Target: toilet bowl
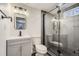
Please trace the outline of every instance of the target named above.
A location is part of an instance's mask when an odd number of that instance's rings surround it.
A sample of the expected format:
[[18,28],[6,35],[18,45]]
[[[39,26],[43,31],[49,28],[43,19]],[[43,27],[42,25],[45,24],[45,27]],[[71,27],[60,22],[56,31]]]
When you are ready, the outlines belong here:
[[37,51],[36,56],[42,56],[46,54],[47,53],[47,49],[46,46],[45,46],[41,44],[37,45],[36,46],[36,53]]
[[41,39],[39,38],[34,38],[33,41],[34,39],[34,43],[36,52],[36,56],[42,56],[46,54],[47,52],[47,47],[41,44]]

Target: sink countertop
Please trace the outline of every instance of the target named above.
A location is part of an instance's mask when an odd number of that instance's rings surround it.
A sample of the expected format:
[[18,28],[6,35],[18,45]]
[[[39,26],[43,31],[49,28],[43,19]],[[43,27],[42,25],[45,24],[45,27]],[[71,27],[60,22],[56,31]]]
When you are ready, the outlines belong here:
[[31,36],[20,36],[16,37],[9,37],[8,40],[15,39],[22,39],[27,38],[31,38]]

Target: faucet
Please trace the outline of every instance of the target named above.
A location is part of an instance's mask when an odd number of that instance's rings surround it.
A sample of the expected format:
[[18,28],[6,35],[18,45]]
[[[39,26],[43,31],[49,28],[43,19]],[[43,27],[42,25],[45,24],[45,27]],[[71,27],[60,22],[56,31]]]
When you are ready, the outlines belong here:
[[19,36],[22,36],[22,31],[19,31]]

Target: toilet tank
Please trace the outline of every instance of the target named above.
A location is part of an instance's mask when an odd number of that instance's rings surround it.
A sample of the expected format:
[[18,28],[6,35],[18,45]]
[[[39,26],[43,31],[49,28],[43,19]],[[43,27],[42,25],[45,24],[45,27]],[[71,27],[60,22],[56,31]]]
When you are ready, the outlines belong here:
[[39,37],[34,37],[32,38],[33,40],[33,44],[37,45],[35,44],[41,44],[41,38]]

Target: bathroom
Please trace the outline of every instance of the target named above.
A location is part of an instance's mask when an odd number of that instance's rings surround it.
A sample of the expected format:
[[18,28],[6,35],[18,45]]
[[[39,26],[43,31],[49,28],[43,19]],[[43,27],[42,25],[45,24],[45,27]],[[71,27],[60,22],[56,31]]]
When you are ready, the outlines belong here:
[[79,39],[78,35],[79,29],[79,25],[78,21],[79,17],[78,18],[79,14],[79,3],[0,3],[0,56],[79,56]]

